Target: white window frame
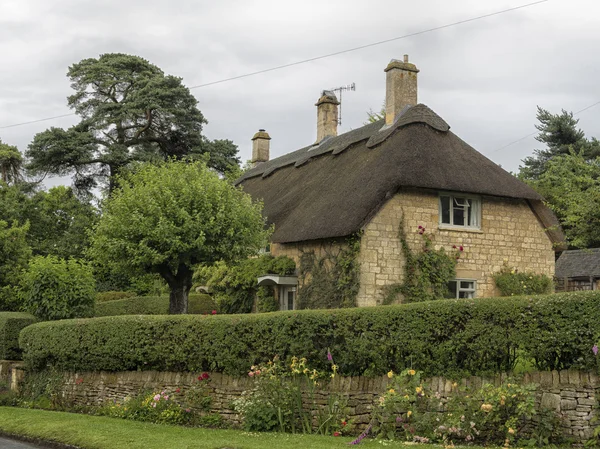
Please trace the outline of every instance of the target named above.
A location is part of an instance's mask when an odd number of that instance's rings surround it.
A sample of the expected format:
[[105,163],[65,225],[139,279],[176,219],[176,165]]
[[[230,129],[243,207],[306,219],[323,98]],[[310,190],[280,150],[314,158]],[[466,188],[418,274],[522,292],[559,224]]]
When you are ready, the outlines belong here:
[[[477,294],[477,281],[473,279],[458,278],[454,279],[448,282],[457,282],[456,292],[456,296],[452,299],[469,299],[476,298]],[[473,282],[473,288],[462,288],[460,284],[462,282]],[[472,293],[472,296],[469,298],[460,298],[460,293],[462,292]]]
[[[439,195],[438,207],[439,211],[439,227],[443,228],[462,229],[470,229],[481,230],[481,197],[477,196],[448,192],[440,192]],[[463,224],[465,225],[454,224],[454,216],[455,202],[457,198],[471,201],[471,212],[472,224]],[[450,223],[443,223],[442,197],[449,197],[450,205],[449,215]],[[464,207],[465,221],[466,223],[468,215],[466,208]]]

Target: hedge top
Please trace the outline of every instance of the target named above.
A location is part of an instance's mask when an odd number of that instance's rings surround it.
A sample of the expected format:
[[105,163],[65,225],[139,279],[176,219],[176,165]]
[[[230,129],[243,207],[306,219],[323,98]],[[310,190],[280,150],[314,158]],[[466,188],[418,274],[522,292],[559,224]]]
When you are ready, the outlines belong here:
[[20,341],[25,361],[35,370],[50,364],[60,369],[75,371],[115,371],[138,370],[188,371],[210,370],[236,375],[245,374],[251,365],[266,362],[276,355],[285,359],[293,356],[306,357],[310,365],[323,370],[327,369],[327,349],[331,351],[342,375],[380,375],[392,369],[398,372],[410,365],[430,375],[459,376],[511,371],[518,355],[532,360],[538,369],[594,368],[597,361],[591,349],[600,334],[600,291],[527,297],[447,300],[368,308],[298,311],[243,315],[191,316],[124,316],[44,322],[30,326],[22,331]]

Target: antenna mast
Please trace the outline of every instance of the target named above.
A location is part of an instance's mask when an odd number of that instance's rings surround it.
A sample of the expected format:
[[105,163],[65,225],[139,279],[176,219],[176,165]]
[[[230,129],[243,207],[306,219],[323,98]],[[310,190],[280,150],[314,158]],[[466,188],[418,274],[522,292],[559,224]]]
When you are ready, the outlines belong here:
[[356,90],[354,81],[353,83],[335,88],[329,89],[330,91],[335,92],[339,92],[339,104],[338,125],[342,125],[342,92],[345,91],[354,91]]

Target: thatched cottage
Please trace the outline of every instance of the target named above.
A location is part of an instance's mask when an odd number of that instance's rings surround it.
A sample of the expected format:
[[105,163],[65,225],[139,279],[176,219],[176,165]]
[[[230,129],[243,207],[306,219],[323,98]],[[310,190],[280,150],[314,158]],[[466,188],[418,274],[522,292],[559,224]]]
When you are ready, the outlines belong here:
[[[270,136],[262,129],[253,138],[253,167],[238,180],[246,192],[263,201],[266,217],[274,226],[271,248],[272,255],[287,255],[298,261],[304,251],[318,252],[344,244],[344,237],[360,232],[360,285],[356,302],[358,306],[380,305],[385,287],[398,282],[405,276],[403,255],[398,237],[399,225],[403,223],[409,244],[417,249],[422,243],[422,237],[417,231],[420,225],[434,236],[435,246],[450,249],[457,244],[464,248],[456,269],[456,280],[449,286],[456,297],[487,297],[497,294],[492,275],[506,263],[519,269],[554,276],[555,250],[562,247],[564,239],[554,216],[542,202],[540,195],[470,146],[451,131],[448,123],[427,106],[417,102],[417,68],[405,57],[403,61],[392,60],[386,68],[386,118],[337,136],[338,100],[332,92],[325,91],[317,103],[317,142],[275,159],[269,160]],[[263,277],[262,282],[280,285],[281,309],[295,308],[295,278]]]

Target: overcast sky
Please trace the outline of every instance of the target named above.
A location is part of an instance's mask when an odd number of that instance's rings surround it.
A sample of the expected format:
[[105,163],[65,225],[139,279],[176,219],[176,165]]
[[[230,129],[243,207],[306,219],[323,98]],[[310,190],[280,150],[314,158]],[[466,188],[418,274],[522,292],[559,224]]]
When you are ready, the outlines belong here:
[[[501,147],[534,131],[536,104],[557,113],[562,108],[575,112],[600,100],[600,62],[596,56],[600,47],[600,3],[596,0],[552,0],[523,9],[333,57],[225,83],[192,90],[208,123],[204,133],[210,138],[231,138],[239,147],[242,160],[250,159],[252,134],[264,127],[271,135],[271,158],[314,142],[316,135],[316,102],[321,90],[355,82],[357,90],[343,96],[343,122],[340,132],[362,126],[369,108],[379,109],[385,98],[385,67],[391,58],[401,59],[406,53],[419,69],[419,102],[427,104],[448,122],[456,134],[491,159],[512,171],[518,170],[520,160],[541,146],[531,137],[499,151]],[[400,36],[528,3],[533,0],[468,0],[304,1],[104,0],[0,0],[0,139],[24,151],[35,134],[51,126],[68,127],[79,121],[73,117],[2,129],[3,126],[69,113],[65,99],[71,92],[66,73],[69,64],[105,53],[120,52],[142,56],[170,74],[182,77],[188,87]],[[588,136],[600,137],[600,105],[579,115],[580,125]]]

